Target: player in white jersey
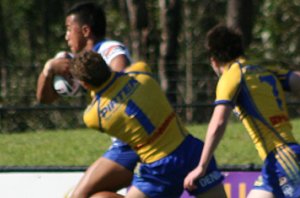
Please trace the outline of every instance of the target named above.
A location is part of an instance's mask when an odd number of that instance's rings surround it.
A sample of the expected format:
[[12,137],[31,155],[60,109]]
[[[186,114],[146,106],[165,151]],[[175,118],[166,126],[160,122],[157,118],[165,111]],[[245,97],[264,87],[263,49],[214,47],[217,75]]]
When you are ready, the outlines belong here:
[[[66,34],[65,38],[72,53],[76,54],[83,50],[92,50],[100,53],[111,69],[115,71],[122,71],[131,61],[127,48],[119,42],[107,39],[105,37],[106,22],[103,10],[98,6],[92,3],[80,3],[75,5],[67,12],[66,19]],[[76,198],[78,197],[83,198],[93,196],[102,196],[106,195],[101,191],[116,191],[119,189],[130,185],[133,175],[133,170],[139,160],[138,156],[131,149],[128,145],[116,140],[105,154],[94,162],[87,170],[79,183],[69,197]],[[59,96],[52,87],[53,75],[65,75],[69,73],[70,58],[55,58],[47,61],[39,77],[37,85],[37,98],[40,103],[51,103],[56,100]]]

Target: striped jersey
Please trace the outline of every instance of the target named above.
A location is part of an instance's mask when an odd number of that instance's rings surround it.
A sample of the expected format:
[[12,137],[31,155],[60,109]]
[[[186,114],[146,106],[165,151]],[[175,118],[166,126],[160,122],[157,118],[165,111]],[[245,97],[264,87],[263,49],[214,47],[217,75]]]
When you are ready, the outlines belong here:
[[178,118],[156,80],[148,73],[149,69],[147,65],[143,62],[139,62],[129,68],[127,73],[113,73],[109,80],[103,85],[94,91],[95,95],[93,100],[89,107],[85,110],[84,117],[84,121],[88,127],[98,129],[103,132],[115,137],[129,144],[136,152],[144,163],[150,163],[158,160],[166,156],[176,149],[182,142],[188,133]]
[[264,160],[267,154],[283,144],[297,142],[292,134],[292,128],[288,114],[286,105],[284,89],[288,89],[288,79],[290,72],[283,70],[272,70],[256,65],[247,64],[245,59],[240,58],[235,61],[228,64],[219,80],[217,87],[215,104],[231,104],[234,108],[234,112],[240,119],[247,130],[261,158]]

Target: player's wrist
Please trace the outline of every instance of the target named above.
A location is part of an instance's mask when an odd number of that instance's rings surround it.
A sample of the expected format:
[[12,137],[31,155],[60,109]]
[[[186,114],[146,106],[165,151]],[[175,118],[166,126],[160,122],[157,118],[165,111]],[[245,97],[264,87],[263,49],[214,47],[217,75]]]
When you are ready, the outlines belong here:
[[47,77],[52,75],[53,74],[51,60],[47,61],[43,69],[43,73],[45,77],[46,76]]

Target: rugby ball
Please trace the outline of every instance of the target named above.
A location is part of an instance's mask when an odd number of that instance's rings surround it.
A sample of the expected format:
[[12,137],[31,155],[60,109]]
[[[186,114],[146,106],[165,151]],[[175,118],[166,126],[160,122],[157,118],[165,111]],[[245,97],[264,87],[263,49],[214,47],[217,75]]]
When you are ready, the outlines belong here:
[[[72,96],[76,95],[79,91],[80,89],[80,85],[78,81],[76,80],[70,75],[67,77],[59,75],[55,75],[53,79],[53,85],[54,89],[59,95],[66,96]],[[55,56],[54,58],[68,58],[72,59],[73,58],[73,54],[69,52],[63,51],[59,51]]]
[[63,51],[61,51],[57,53],[56,54],[54,58],[73,58],[73,54],[69,52]]
[[76,96],[81,88],[80,82],[75,79],[71,77],[70,78],[66,78],[63,76],[59,75],[55,75],[53,79],[53,87],[56,92],[60,95],[65,96]]

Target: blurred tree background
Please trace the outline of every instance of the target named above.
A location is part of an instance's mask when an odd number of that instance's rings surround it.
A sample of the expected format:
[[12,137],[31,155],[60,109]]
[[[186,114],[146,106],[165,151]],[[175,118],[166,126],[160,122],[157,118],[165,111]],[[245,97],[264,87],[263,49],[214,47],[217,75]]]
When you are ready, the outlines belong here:
[[[218,23],[224,23],[230,26],[240,29],[244,36],[244,42],[247,47],[247,54],[259,64],[277,65],[290,68],[297,68],[300,60],[300,0],[294,0],[287,1],[281,0],[155,0],[151,1],[139,0],[93,0],[102,5],[106,13],[108,26],[106,37],[122,41],[129,47],[134,60],[144,60],[149,63],[173,105],[182,116],[186,122],[206,122],[211,112],[211,104],[214,99],[214,92],[216,77],[210,68],[208,58],[203,45],[205,34],[210,28]],[[57,127],[53,120],[62,118],[61,113],[69,112],[73,116],[72,110],[81,111],[86,102],[86,96],[75,98],[63,98],[50,107],[37,104],[35,98],[36,80],[46,60],[62,50],[68,50],[65,40],[65,12],[70,6],[79,1],[73,0],[13,0],[0,0],[0,131],[24,131],[37,127],[29,122],[39,122],[40,127],[53,128]],[[73,122],[78,122],[81,126],[80,118],[74,117],[72,121],[68,120],[64,127],[68,127]],[[54,114],[45,113],[54,106],[58,108],[52,109]],[[48,120],[46,124],[40,120]]]

